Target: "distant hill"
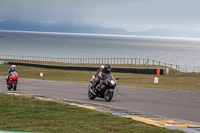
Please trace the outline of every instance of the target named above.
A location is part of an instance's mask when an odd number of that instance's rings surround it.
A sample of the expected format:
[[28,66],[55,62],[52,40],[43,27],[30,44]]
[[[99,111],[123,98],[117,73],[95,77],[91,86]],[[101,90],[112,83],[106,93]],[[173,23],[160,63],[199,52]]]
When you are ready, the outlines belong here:
[[138,32],[133,32],[129,34],[133,35],[146,36],[155,36],[170,37],[180,37],[195,38],[200,38],[200,31],[191,30],[187,30],[173,29],[157,28],[153,28],[151,29],[146,31]]
[[128,32],[124,29],[120,28],[105,28],[101,26],[97,25],[91,25],[93,24],[87,25],[80,24],[66,23],[48,23],[29,21],[10,20],[6,20],[4,21],[0,21],[0,30],[6,30],[25,31],[32,31],[51,32],[55,32],[74,33],[81,33],[100,34],[107,34],[126,35],[146,36],[153,36],[172,37],[179,37],[196,38],[200,38],[200,31],[190,30],[171,29],[161,28],[152,28],[152,29],[140,32]]
[[79,24],[79,25],[71,23],[57,23],[53,24],[47,23],[38,22],[28,21],[21,21],[11,20],[8,20],[0,22],[0,30],[8,30],[25,31],[35,31],[52,32],[58,32],[75,33],[85,33],[102,34],[126,34],[129,33],[125,30],[120,28],[104,28],[101,26],[96,25],[92,25],[88,26]]

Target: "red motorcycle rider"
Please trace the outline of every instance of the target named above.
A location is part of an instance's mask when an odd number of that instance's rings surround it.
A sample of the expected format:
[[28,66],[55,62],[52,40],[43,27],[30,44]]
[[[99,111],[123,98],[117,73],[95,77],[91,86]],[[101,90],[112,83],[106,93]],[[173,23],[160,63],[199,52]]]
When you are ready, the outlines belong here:
[[15,65],[12,65],[10,69],[9,69],[7,74],[8,76],[7,80],[6,78],[7,82],[7,86],[8,84],[8,82],[11,75],[11,72],[15,72],[13,71],[17,72],[16,67]]

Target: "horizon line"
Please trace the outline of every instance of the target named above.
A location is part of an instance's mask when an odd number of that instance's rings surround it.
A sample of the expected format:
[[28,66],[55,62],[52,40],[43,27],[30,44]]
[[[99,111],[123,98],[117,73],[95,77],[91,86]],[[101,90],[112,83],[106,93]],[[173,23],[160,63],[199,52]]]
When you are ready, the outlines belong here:
[[179,39],[194,40],[200,40],[200,38],[184,37],[177,37],[161,36],[143,36],[139,35],[141,36],[137,35],[127,35],[119,34],[121,35],[117,34],[108,34],[92,33],[77,33],[61,32],[55,32],[39,31],[25,31],[21,30],[23,31],[15,30],[0,30],[0,32],[12,32],[27,33],[32,33],[47,34],[53,34],[68,35],[81,35],[85,36],[83,35],[99,36],[105,36],[120,37],[131,37],[146,38],[156,38],[160,39],[158,38],[163,39]]

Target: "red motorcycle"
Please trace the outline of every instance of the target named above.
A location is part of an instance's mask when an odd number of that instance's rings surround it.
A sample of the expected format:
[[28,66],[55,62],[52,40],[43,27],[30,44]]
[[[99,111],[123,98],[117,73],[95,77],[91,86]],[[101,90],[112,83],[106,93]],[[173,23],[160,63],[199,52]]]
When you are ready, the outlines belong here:
[[[11,90],[12,87],[14,91],[15,90],[17,89],[18,80],[19,76],[18,76],[17,72],[11,72],[11,75],[8,81],[7,89],[10,90]],[[8,78],[8,74],[7,76],[6,80]]]

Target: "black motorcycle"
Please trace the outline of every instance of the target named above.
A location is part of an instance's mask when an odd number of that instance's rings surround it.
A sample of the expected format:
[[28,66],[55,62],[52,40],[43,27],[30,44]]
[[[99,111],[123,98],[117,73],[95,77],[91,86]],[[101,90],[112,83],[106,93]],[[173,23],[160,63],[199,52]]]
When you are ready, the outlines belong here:
[[[96,92],[91,91],[91,87],[92,86],[88,85],[89,92],[88,90],[88,96],[90,100],[94,100],[97,97],[104,98],[106,102],[112,101],[110,100],[113,98],[114,90],[117,84],[116,80],[120,79],[118,78],[115,79],[112,75],[113,74],[106,74],[104,78],[105,79],[100,79],[100,83],[96,86],[95,91]],[[95,81],[94,82],[95,78],[93,77],[94,78],[90,80],[90,81],[92,85]]]

